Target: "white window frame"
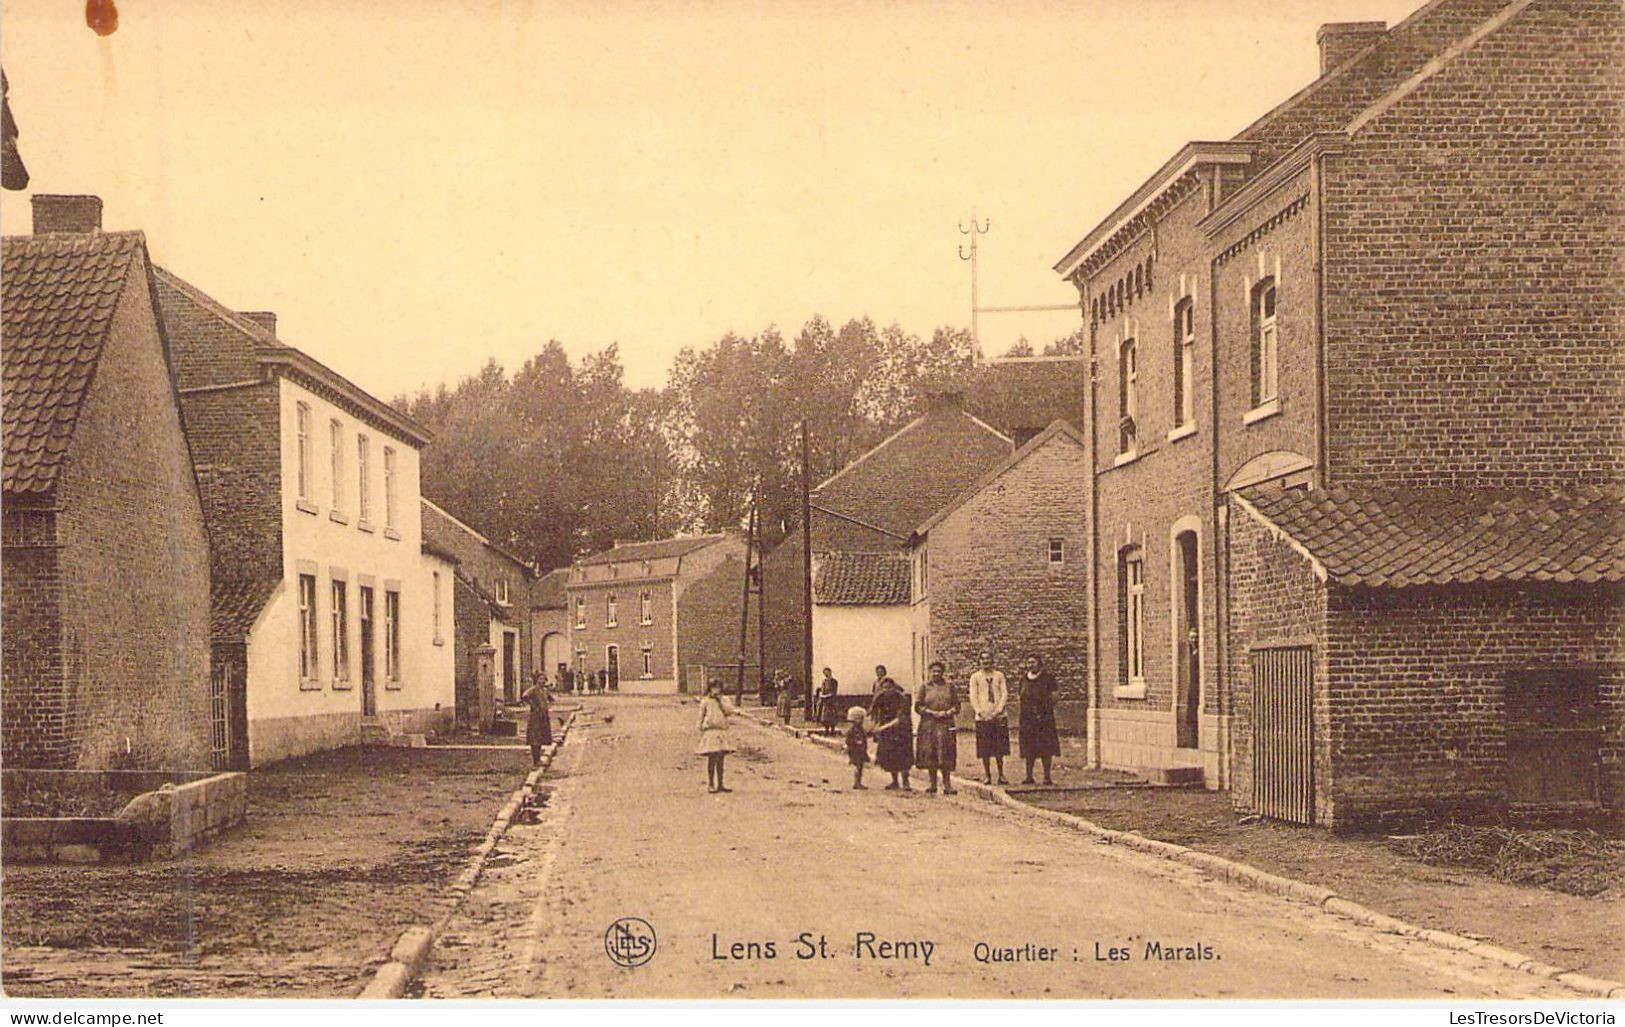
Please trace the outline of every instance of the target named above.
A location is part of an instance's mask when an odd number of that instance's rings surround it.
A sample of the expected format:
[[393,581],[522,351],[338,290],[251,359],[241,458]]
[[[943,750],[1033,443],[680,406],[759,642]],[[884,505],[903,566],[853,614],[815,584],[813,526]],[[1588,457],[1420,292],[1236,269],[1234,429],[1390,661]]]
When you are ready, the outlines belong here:
[[384,595],[384,677],[387,682],[397,682],[401,681],[400,650],[400,590],[386,588]]
[[575,599],[575,615],[574,626],[577,628],[585,628],[587,625],[587,606],[585,597],[578,595]]
[[[1270,277],[1262,280],[1254,288],[1253,303],[1256,328],[1255,342],[1257,366],[1257,379],[1254,383],[1255,391],[1254,409],[1263,409],[1279,401],[1279,362],[1278,287],[1275,279]],[[1269,311],[1266,316],[1266,299]]]
[[1194,302],[1190,297],[1185,297],[1176,305],[1174,315],[1175,359],[1174,431],[1169,434],[1175,436],[1195,427],[1194,400],[1194,365],[1195,347]]
[[618,626],[618,596],[614,593],[607,593],[605,604],[605,627],[613,628]]
[[511,605],[509,583],[506,578],[499,578],[496,582],[496,599],[499,604],[505,606]]
[[333,679],[336,683],[349,681],[349,651],[347,583],[343,578],[333,578],[330,585],[333,665]]
[[396,484],[395,480],[396,468],[396,449],[386,446],[383,451],[384,524],[386,528],[395,528],[396,502]]
[[317,578],[315,574],[299,573],[298,578],[298,595],[300,622],[299,642],[300,676],[301,680],[308,682],[317,680],[319,675],[319,654],[317,594]]
[[1118,349],[1119,397],[1119,429],[1118,452],[1120,457],[1131,457],[1138,452],[1139,425],[1137,388],[1138,384],[1138,364],[1137,341],[1132,337],[1120,341]]
[[371,513],[370,472],[370,437],[363,433],[357,435],[358,520],[363,523],[369,521]]
[[646,643],[641,646],[641,655],[642,669],[641,678],[647,680],[653,678],[652,662],[653,652],[653,648],[651,644]]
[[1065,564],[1065,538],[1053,537],[1047,540],[1047,563],[1052,566],[1061,566]]
[[640,623],[645,626],[653,624],[653,596],[651,590],[644,590],[640,596]]
[[433,570],[432,575],[432,585],[433,645],[443,645],[441,591],[442,576],[440,570]]
[[330,507],[333,512],[341,512],[343,508],[344,475],[344,428],[341,420],[334,418],[330,420],[330,454],[331,498]]
[[301,401],[296,404],[296,478],[299,500],[310,501],[311,427],[311,409],[308,403]]
[[1119,563],[1122,625],[1120,631],[1122,641],[1121,668],[1125,680],[1119,682],[1117,697],[1143,697],[1145,688],[1145,645],[1144,622],[1145,604],[1144,553],[1142,548],[1135,547],[1122,552]]

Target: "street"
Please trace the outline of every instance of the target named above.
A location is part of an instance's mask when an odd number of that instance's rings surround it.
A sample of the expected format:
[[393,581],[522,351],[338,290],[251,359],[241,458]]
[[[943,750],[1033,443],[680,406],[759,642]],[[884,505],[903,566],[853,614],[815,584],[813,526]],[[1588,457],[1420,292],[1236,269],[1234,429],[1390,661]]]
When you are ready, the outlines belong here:
[[[685,998],[888,998],[950,996],[983,998],[1536,997],[1568,994],[1550,982],[1469,956],[1356,926],[1310,908],[1210,881],[1196,870],[1031,822],[981,799],[886,792],[871,769],[868,792],[852,792],[849,768],[838,755],[737,718],[727,770],[731,795],[706,794],[703,760],[693,755],[697,706],[672,699],[591,698],[546,781],[554,788],[538,825],[514,825],[430,958],[417,993],[430,997]],[[641,917],[657,935],[652,958],[635,968],[616,965],[605,948],[606,931],[624,917]]]

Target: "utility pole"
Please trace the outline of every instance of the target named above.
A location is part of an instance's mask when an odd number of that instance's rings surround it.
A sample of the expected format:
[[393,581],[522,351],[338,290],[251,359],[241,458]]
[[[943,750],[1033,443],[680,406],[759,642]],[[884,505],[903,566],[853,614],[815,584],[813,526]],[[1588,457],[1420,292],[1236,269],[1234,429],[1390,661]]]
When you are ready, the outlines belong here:
[[803,620],[804,720],[809,716],[813,708],[813,668],[814,660],[812,648],[812,563],[810,517],[811,513],[810,494],[810,453],[808,424],[805,417],[800,421],[801,481],[802,584]]
[[757,529],[758,514],[756,502],[756,490],[753,488],[748,522],[747,545],[744,568],[736,683],[736,706],[742,707],[749,620],[749,603],[752,583],[751,578],[752,557]]
[[979,225],[973,208],[969,228],[962,223],[958,227],[961,234],[970,236],[968,254],[963,243],[959,248],[959,259],[970,262],[971,286],[971,327],[973,342],[974,358],[977,363],[982,362],[982,351],[980,346],[978,317],[979,313],[978,289],[977,238],[990,230],[990,220],[984,219]]

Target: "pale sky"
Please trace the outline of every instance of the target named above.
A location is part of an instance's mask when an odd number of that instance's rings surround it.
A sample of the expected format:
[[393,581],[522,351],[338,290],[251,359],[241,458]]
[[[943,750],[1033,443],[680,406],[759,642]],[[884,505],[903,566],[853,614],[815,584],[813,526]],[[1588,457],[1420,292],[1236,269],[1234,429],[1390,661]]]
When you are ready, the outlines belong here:
[[[936,2],[473,2],[341,0],[120,0],[120,29],[105,39],[86,29],[78,0],[7,0],[0,9],[0,46],[33,190],[102,195],[107,229],[144,229],[155,260],[234,308],[276,310],[281,336],[383,398],[465,376],[492,355],[511,370],[554,337],[575,357],[618,341],[632,385],[661,385],[678,348],[777,324],[789,337],[815,312],[837,323],[862,314],[927,335],[937,324],[969,325],[969,269],[955,253],[972,207],[992,222],[980,250],[982,305],[1075,303],[1051,265],[1188,139],[1225,139],[1316,76],[1315,28],[1326,21],[1401,20],[1422,0],[1208,0]],[[996,355],[1024,333],[1038,345],[1078,327],[1076,312],[982,316],[983,349]],[[27,193],[0,196],[0,225],[7,234],[29,231]]]

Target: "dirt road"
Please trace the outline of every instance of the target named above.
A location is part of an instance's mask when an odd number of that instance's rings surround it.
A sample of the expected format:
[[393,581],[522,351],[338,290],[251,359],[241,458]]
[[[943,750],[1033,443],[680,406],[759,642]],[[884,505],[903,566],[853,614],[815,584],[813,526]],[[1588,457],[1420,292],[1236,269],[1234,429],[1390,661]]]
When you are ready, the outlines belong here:
[[[978,799],[849,790],[849,771],[835,755],[743,721],[737,722],[726,796],[705,793],[703,763],[691,754],[697,708],[669,700],[591,699],[557,765],[551,804],[541,825],[515,829],[433,957],[420,991],[427,996],[658,997],[1527,997],[1567,994],[1550,983],[1466,956],[1347,924],[1299,905],[1214,883],[1195,870],[1027,821]],[[617,965],[606,951],[605,932],[622,917],[642,917],[658,936],[653,958],[633,969]]]

